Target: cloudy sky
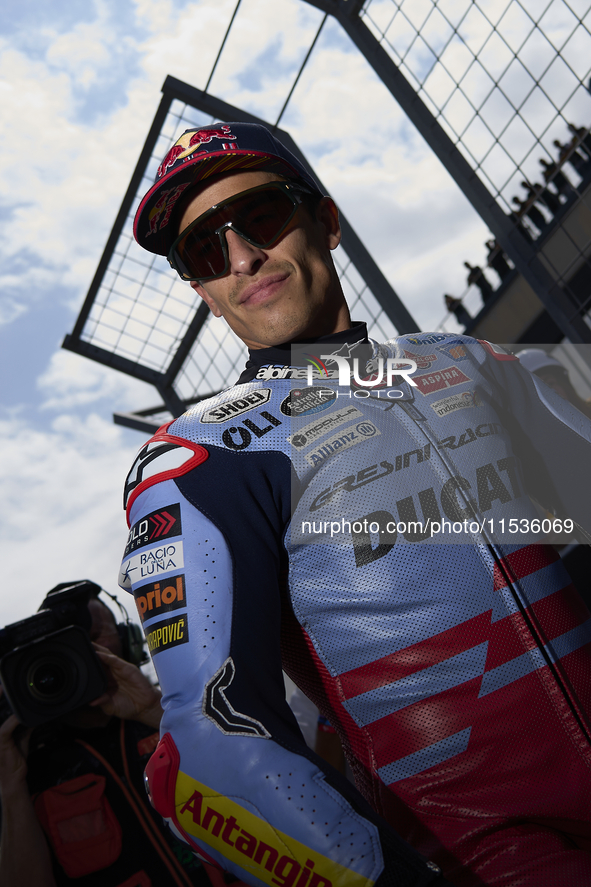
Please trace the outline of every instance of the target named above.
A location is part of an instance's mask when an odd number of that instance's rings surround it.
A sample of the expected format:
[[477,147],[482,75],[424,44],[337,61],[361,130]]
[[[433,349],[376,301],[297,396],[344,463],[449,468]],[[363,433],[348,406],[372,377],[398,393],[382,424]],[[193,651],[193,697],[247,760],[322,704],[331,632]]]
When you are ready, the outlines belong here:
[[[159,401],[150,388],[59,348],[63,337],[72,329],[160,98],[160,89],[167,73],[203,89],[236,2],[233,0],[6,0],[0,35],[0,225],[0,324],[2,372],[0,478],[4,585],[0,593],[0,625],[31,614],[47,590],[58,582],[89,577],[113,592],[126,530],[121,504],[122,481],[143,436],[112,424],[112,410],[133,410]],[[483,263],[486,229],[337,24],[328,21],[281,124],[296,138],[421,326],[426,329],[443,319],[443,292],[461,294],[465,286],[463,259]],[[300,0],[243,0],[232,34],[210,87],[210,92],[274,123],[323,15]]]

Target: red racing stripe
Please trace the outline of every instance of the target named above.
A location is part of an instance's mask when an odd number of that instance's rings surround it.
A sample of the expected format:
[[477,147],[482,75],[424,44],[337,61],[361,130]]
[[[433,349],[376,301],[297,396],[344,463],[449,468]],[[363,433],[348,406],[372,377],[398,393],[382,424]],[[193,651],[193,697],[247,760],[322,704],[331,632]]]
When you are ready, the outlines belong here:
[[353,697],[388,684],[452,657],[489,639],[491,624],[491,609],[476,617],[408,647],[368,664],[342,674],[339,678],[346,700]]
[[[589,613],[573,584],[569,585],[530,605],[526,611],[535,626],[542,643],[546,643],[574,628],[589,618]],[[489,671],[521,655],[536,646],[536,640],[531,633],[522,614],[517,612],[495,622],[490,627],[490,638],[485,671]]]
[[533,604],[528,610],[532,614],[544,642],[550,641],[567,632],[586,621],[589,617],[589,612],[574,585],[570,584],[565,588]]
[[374,763],[371,759],[371,754],[367,740],[366,731],[361,730],[347,711],[343,708],[343,698],[340,692],[338,680],[332,677],[319,657],[309,636],[305,630],[300,627],[301,634],[308,649],[309,654],[313,662],[317,677],[321,681],[326,698],[334,716],[329,719],[334,727],[339,727],[344,733],[355,755],[367,770],[373,770]]
[[[553,548],[547,545],[530,545],[511,553],[506,557],[502,559],[501,563],[504,567],[508,576],[511,581],[520,579],[546,567],[560,560],[559,556]],[[504,572],[496,563],[494,569],[494,590],[497,591],[507,586],[508,582]]]
[[367,727],[372,740],[378,768],[407,756],[444,739],[474,724],[476,707],[482,678],[480,676],[453,688],[410,705],[399,711],[381,718]]

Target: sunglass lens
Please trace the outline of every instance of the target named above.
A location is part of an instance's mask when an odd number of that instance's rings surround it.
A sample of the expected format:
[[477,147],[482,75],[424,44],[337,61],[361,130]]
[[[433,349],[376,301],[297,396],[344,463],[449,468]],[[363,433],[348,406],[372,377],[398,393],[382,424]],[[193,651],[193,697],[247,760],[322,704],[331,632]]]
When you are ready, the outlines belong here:
[[254,245],[260,247],[270,246],[279,236],[295,212],[298,204],[279,188],[272,187],[258,191],[251,191],[237,197],[205,217],[201,223],[197,222],[178,242],[175,249],[175,261],[177,269],[185,279],[206,279],[222,275],[226,267],[226,259],[219,230],[231,225],[233,229]]
[[233,211],[231,220],[235,229],[242,233],[258,246],[266,246],[274,241],[295,211],[296,206],[290,198],[283,192],[277,189],[271,189],[252,194],[232,207]]
[[191,229],[186,236],[176,245],[176,262],[181,275],[188,279],[195,278],[205,278],[217,276],[223,273],[225,266],[225,258],[219,236],[208,224],[207,231],[198,227]]

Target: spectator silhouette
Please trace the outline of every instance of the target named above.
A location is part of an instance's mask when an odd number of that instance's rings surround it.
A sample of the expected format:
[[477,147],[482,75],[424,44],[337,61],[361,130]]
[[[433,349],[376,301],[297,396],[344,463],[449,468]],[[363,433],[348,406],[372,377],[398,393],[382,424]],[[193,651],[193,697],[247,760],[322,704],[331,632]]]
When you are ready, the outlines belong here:
[[580,143],[588,157],[591,159],[591,134],[588,128],[582,127],[575,127],[573,123],[568,123],[568,128],[575,138],[576,142]]
[[518,197],[513,197],[512,202],[517,205],[519,210],[518,215],[526,215],[533,224],[541,231],[546,227],[547,223],[545,218],[541,211],[534,205],[522,200]]
[[552,182],[559,193],[568,196],[573,188],[572,184],[565,174],[561,171],[557,163],[553,161],[549,161],[544,158],[539,158],[539,163],[544,167],[543,174],[544,179],[547,183]]
[[560,209],[561,205],[560,201],[557,195],[553,194],[548,188],[544,188],[540,183],[533,185],[526,181],[522,181],[521,185],[528,193],[528,199],[532,201],[541,201],[553,215]]
[[534,239],[529,231],[522,223],[521,216],[521,212],[510,211],[508,214],[508,218],[512,221],[515,227],[527,242],[529,243],[533,242]]
[[479,266],[471,266],[469,262],[465,261],[463,265],[468,269],[469,273],[467,277],[468,286],[475,285],[479,288],[484,304],[493,296],[494,291],[492,286],[484,274],[483,269]]
[[444,295],[444,300],[448,311],[453,314],[458,322],[465,327],[469,324],[472,318],[460,299],[454,297],[448,294]]
[[570,163],[577,173],[582,176],[589,161],[588,158],[575,148],[574,145],[577,140],[574,137],[569,144],[562,144],[557,138],[553,142],[554,146],[560,151],[559,162],[561,165],[566,162]]
[[487,264],[494,269],[502,281],[510,274],[512,270],[499,244],[494,238],[486,242],[487,250]]

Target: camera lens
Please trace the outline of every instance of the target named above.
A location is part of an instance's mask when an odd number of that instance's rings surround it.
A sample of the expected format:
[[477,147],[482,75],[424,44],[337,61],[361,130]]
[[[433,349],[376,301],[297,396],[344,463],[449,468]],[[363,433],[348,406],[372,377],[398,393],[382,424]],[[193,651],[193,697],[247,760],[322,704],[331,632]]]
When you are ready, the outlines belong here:
[[77,670],[71,659],[49,654],[38,658],[30,664],[27,675],[27,686],[32,697],[41,702],[58,702],[66,698],[73,690],[76,684]]

